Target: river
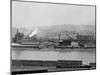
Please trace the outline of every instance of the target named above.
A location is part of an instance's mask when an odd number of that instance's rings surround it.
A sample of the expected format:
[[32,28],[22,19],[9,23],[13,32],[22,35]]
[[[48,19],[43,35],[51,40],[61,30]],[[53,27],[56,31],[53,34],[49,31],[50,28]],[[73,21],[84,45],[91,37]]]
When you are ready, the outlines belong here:
[[96,55],[94,54],[96,54],[95,49],[92,49],[86,50],[87,49],[81,50],[82,49],[78,50],[73,50],[69,49],[71,50],[63,49],[65,50],[61,49],[63,50],[58,49],[60,50],[50,49],[41,49],[43,50],[39,49],[41,50],[37,49],[29,48],[30,49],[22,48],[12,48],[12,59],[15,60],[50,60],[48,61],[53,60],[53,61],[58,60],[81,60],[83,64],[95,63],[96,59],[95,58]]

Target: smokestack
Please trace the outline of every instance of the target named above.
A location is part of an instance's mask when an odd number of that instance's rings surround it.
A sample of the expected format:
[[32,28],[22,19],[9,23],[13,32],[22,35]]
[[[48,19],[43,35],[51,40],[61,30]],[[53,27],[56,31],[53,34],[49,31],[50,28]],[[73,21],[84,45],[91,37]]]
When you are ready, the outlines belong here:
[[61,39],[60,36],[60,32],[59,35],[59,41]]

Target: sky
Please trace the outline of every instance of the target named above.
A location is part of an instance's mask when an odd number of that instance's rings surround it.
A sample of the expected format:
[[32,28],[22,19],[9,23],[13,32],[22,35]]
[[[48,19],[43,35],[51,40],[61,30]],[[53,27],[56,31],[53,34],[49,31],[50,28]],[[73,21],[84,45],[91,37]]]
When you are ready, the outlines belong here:
[[43,27],[45,26],[60,25],[66,24],[71,25],[95,25],[95,7],[93,6],[85,6],[71,5],[55,4],[41,3],[27,2],[23,2],[13,1],[12,4],[12,27],[26,27],[24,28],[30,27],[28,28],[35,27]]

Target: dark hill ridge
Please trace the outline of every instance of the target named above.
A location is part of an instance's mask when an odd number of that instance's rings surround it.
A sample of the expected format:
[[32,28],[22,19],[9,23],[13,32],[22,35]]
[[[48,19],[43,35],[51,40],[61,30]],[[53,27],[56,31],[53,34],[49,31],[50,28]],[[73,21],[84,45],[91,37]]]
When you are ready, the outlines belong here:
[[[95,35],[95,26],[93,25],[52,25],[54,26],[49,26],[48,28],[48,26],[37,28],[39,29],[38,36],[45,37],[57,37],[57,36],[59,32],[68,31],[74,31],[80,34],[85,35]],[[19,31],[24,33],[25,34],[29,34],[32,30],[33,32],[35,28],[19,28]],[[17,30],[17,28],[12,27],[12,36],[14,36]]]
[[83,25],[79,26],[81,25],[54,25],[56,26],[52,26],[48,29],[51,30],[53,31],[51,32],[57,32],[61,31],[59,32],[64,31],[74,31],[78,32],[83,31],[85,32],[86,31],[94,33],[95,31],[95,26],[90,25],[92,26],[86,25],[81,26]]

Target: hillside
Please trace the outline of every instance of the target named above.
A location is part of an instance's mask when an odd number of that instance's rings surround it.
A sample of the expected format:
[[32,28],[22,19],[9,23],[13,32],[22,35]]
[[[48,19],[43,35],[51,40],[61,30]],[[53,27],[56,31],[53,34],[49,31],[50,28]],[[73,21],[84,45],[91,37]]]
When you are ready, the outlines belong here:
[[[90,35],[95,34],[95,26],[91,25],[54,25],[52,26],[46,27],[42,27],[38,28],[39,32],[38,30],[38,36],[43,37],[58,37],[58,33],[60,32],[67,31],[74,31],[80,34],[85,35]],[[25,34],[29,34],[32,30],[33,32],[35,28],[18,28],[19,31],[24,33]],[[17,30],[17,28],[12,27],[12,38],[14,36]]]

